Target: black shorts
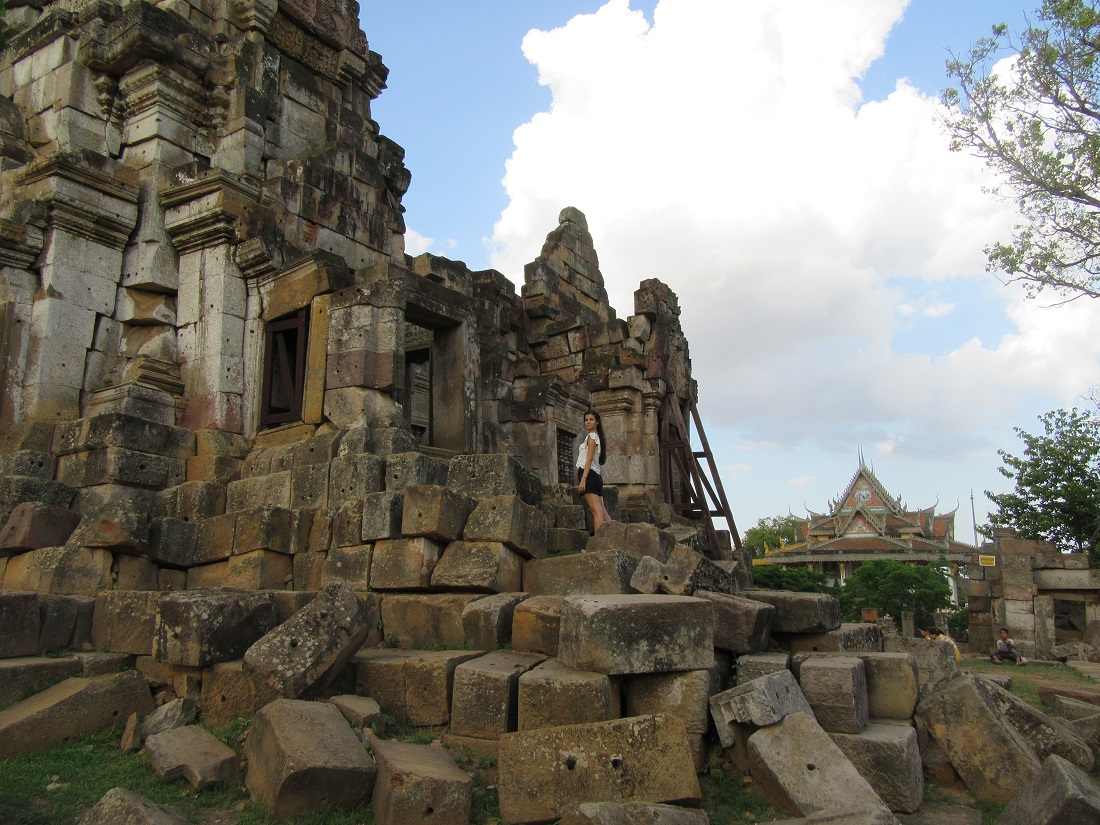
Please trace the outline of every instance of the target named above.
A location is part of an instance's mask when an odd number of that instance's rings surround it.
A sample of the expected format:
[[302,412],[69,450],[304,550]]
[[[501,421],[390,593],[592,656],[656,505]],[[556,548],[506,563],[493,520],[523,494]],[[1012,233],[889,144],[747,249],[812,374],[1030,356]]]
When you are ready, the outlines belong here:
[[[602,496],[603,483],[601,473],[591,469],[585,483],[585,490],[584,494],[594,494]],[[579,485],[584,472],[583,468],[577,468],[577,479]]]

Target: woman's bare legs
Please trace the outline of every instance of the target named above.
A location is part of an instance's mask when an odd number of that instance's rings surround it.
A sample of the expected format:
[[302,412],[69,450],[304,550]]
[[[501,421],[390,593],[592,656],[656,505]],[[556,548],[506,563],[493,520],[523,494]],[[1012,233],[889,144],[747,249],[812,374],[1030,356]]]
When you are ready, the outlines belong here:
[[604,522],[609,520],[606,509],[601,496],[593,493],[584,493],[583,497],[593,516],[594,533],[597,533]]

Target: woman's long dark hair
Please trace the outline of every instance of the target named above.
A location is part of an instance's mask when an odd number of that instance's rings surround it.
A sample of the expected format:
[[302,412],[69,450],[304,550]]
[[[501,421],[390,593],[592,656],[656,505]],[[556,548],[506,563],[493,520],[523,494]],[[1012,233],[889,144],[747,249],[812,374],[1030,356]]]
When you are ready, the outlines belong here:
[[602,425],[602,420],[600,414],[594,410],[589,409],[585,414],[585,418],[588,415],[593,415],[597,423],[596,431],[599,439],[600,449],[598,460],[601,465],[605,462],[606,454],[606,441]]

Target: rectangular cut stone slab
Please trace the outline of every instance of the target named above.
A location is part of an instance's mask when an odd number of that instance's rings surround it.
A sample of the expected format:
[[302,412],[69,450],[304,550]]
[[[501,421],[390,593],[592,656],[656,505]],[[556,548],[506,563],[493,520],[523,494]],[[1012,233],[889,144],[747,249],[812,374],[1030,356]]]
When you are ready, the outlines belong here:
[[401,493],[393,492],[367,494],[363,500],[363,514],[361,528],[362,540],[366,542],[401,538],[402,511],[404,498]]
[[627,554],[636,560],[646,557],[651,557],[662,563],[668,560],[676,545],[676,539],[674,534],[650,524],[640,523],[611,522],[606,530],[602,529],[587,542],[587,552],[605,551],[617,551]]
[[883,801],[811,715],[795,712],[776,724],[756,731],[748,738],[748,756],[752,775],[767,796],[782,807],[795,814],[805,815],[824,810],[843,800],[845,805],[875,807],[883,806]]
[[534,596],[517,604],[513,616],[511,639],[513,649],[517,650],[543,653],[549,656],[557,656],[559,638],[561,613],[564,606],[564,596]]
[[412,485],[404,489],[402,532],[406,537],[424,536],[442,542],[452,542],[461,538],[468,517],[474,506],[473,500],[443,486],[423,485]]
[[790,654],[778,652],[764,653],[748,654],[738,657],[736,675],[738,685],[745,684],[762,676],[779,671],[788,670],[791,664]]
[[542,501],[542,484],[536,475],[513,456],[501,453],[489,454],[466,454],[455,456],[450,462],[447,472],[447,486],[451,489],[478,500],[505,495],[516,495],[528,504],[537,506]]
[[104,593],[97,597],[92,628],[92,643],[95,649],[102,651],[146,655],[153,654],[156,622],[160,594],[156,592],[119,590]]
[[432,572],[431,583],[434,588],[446,590],[470,590],[493,593],[514,592],[521,590],[523,561],[520,555],[501,542],[482,542],[452,541],[443,553]]
[[921,638],[910,639],[897,636],[892,636],[884,638],[884,652],[907,653],[913,657],[917,666],[921,698],[959,674],[958,664],[955,659],[954,648],[948,643]]
[[195,725],[186,725],[150,736],[144,743],[144,753],[154,771],[160,779],[169,782],[182,778],[197,790],[204,790],[219,785],[229,786],[235,784],[240,760],[236,753],[206,729]]
[[274,698],[257,687],[243,669],[243,662],[239,660],[215,664],[202,670],[201,689],[199,704],[202,721],[216,727],[225,727],[239,717],[252,717],[259,708]]
[[0,592],[0,627],[4,628],[0,636],[0,658],[8,658],[24,656],[33,656],[39,653],[39,642],[42,628],[38,594],[33,592]]
[[1031,782],[1025,785],[1005,809],[998,820],[998,825],[1058,825],[1062,823],[1083,823],[1100,822],[1100,783],[1075,765],[1056,755],[1051,755],[1043,763],[1040,770]]
[[549,728],[507,734],[501,738],[498,766],[500,811],[503,819],[517,825],[555,821],[570,809],[584,802],[619,801],[670,803],[698,806],[701,794],[682,721],[673,716],[640,716],[605,722]]
[[384,639],[403,648],[414,648],[418,646],[439,646],[455,648],[466,644],[463,617],[465,607],[482,596],[478,594],[384,594],[381,609]]
[[68,678],[0,712],[0,759],[7,759],[25,753],[47,750],[64,742],[109,730],[134,712],[143,717],[153,711],[154,705],[147,681],[136,670],[88,678]]
[[375,764],[337,708],[329,703],[279,699],[261,709],[256,715],[245,745],[248,768],[246,784],[254,800],[263,807],[272,820],[292,819],[329,808],[349,809],[364,805],[370,799],[376,776]]
[[254,682],[261,683],[278,695],[287,698],[315,695],[329,685],[363,644],[370,629],[368,608],[345,583],[328,584],[309,604],[300,609],[287,621],[274,628],[253,644],[244,654],[245,670]]
[[881,629],[876,625],[868,623],[844,623],[835,630],[820,633],[785,636],[781,633],[777,638],[777,642],[794,653],[803,652],[831,652],[846,653],[881,652],[883,648],[883,640]]
[[489,650],[506,647],[511,644],[512,627],[515,607],[527,598],[526,594],[518,592],[489,595],[470,603],[463,609],[463,621],[465,636],[468,644],[476,649]]
[[677,672],[637,675],[626,677],[626,716],[668,714],[676,716],[683,720],[688,734],[706,734],[710,724],[709,700],[712,694],[712,673],[709,669]]
[[567,813],[560,821],[559,825],[634,825],[645,822],[649,825],[709,825],[711,820],[703,810],[663,804],[632,802],[623,803],[613,802],[600,802],[598,803],[584,803]]
[[543,558],[547,551],[547,518],[539,509],[522,501],[518,496],[499,496],[480,501],[470,514],[464,529],[463,538],[468,541],[489,541],[502,542],[525,558]]
[[561,619],[558,657],[565,666],[615,675],[683,670],[706,670],[713,665],[713,609],[710,602],[692,597],[644,595],[607,595],[603,596],[571,596],[565,600]]
[[830,732],[858,734],[866,725],[868,720],[868,698],[864,664],[861,659],[846,657],[812,657],[801,664],[799,676],[800,687],[821,727]]
[[15,506],[0,532],[0,556],[44,547],[64,545],[79,523],[81,516],[71,510],[42,502],[24,502]]
[[459,665],[455,671],[451,715],[451,732],[457,735],[483,739],[495,739],[503,734],[518,729],[518,686],[520,676],[543,662],[546,658],[537,654],[527,654],[508,651],[495,651]]
[[406,721],[413,726],[445,725],[451,722],[451,710],[456,670],[460,666],[483,655],[481,651],[414,651],[406,662],[404,670]]
[[924,777],[916,730],[910,726],[887,724],[871,724],[858,734],[842,733],[831,733],[832,739],[889,808],[894,812],[912,813],[919,809],[923,800]]
[[620,717],[619,679],[602,674],[579,671],[567,667],[551,659],[520,675],[518,693],[518,730],[527,730],[539,728],[607,721]]
[[67,678],[80,675],[81,671],[81,663],[72,657],[57,658],[51,657],[30,656],[0,659],[0,707],[6,707],[44,688]]
[[743,597],[772,604],[777,609],[771,627],[772,633],[820,633],[837,629],[841,624],[841,612],[839,602],[833,597],[825,594],[755,589],[746,589],[739,594]]
[[602,551],[529,561],[523,564],[523,590],[533,595],[545,595],[564,596],[584,594],[609,594],[630,592],[630,580],[637,566],[637,560],[619,551]]
[[930,735],[947,755],[956,771],[977,798],[1001,804],[1007,804],[1038,772],[1040,763],[1023,738],[986,700],[975,684],[974,676],[958,677],[920,702],[915,713],[926,727]]
[[371,735],[369,740],[377,768],[377,774],[371,805],[376,825],[405,825],[409,823],[430,821],[434,825],[467,825],[470,819],[473,784],[471,777],[459,767],[447,751],[437,747],[386,741]]
[[419,537],[413,538],[377,541],[374,546],[370,575],[370,585],[372,589],[427,589],[431,584],[432,574],[446,545],[431,538]]
[[766,650],[770,637],[771,626],[775,612],[774,606],[759,601],[732,595],[704,590],[696,590],[693,595],[712,602],[715,614],[714,631],[714,646],[739,655],[758,653]]
[[761,677],[710,697],[710,710],[723,746],[730,747],[737,743],[735,724],[749,724],[762,727],[776,724],[791,713],[804,713],[812,717],[812,711],[790,670],[781,670]]
[[867,685],[869,719],[906,720],[912,718],[919,696],[919,679],[915,660],[908,653],[863,653],[858,656],[864,662]]
[[155,630],[155,657],[161,662],[200,667],[241,658],[250,646],[276,625],[276,615],[272,597],[269,593],[214,590],[189,591],[164,594],[160,599]]

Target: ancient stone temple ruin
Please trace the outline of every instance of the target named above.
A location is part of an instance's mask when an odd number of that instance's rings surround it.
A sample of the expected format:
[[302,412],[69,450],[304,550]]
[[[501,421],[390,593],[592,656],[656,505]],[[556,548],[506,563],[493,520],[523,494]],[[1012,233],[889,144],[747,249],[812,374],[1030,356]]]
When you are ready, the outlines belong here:
[[[878,626],[844,625],[832,596],[755,590],[735,532],[717,533],[704,489],[729,512],[717,477],[701,471],[690,437],[698,429],[697,392],[675,294],[655,279],[641,282],[628,318],[611,309],[583,213],[566,206],[518,288],[500,273],[429,255],[406,256],[401,200],[411,182],[400,147],[383,136],[370,111],[388,72],[366,41],[355,0],[8,0],[0,75],[0,760],[126,723],[122,748],[142,751],[160,778],[204,787],[241,782],[272,819],[288,820],[325,806],[370,807],[378,824],[469,822],[478,758],[488,757],[501,817],[511,822],[706,821],[698,776],[719,739],[735,769],[750,769],[776,804],[797,814],[860,809],[880,823],[921,806],[923,780],[914,719],[920,694],[959,678],[953,659],[920,666],[907,649],[887,653]],[[573,486],[575,446],[587,408],[600,412],[611,451],[604,468],[612,521],[594,536]],[[992,786],[945,742],[954,763],[987,798],[1007,799],[1036,775],[1038,758],[1018,740],[1018,769]],[[84,822],[112,822],[153,804],[115,788]],[[386,737],[391,723],[437,729],[446,750]],[[219,728],[242,717],[252,722],[244,747],[230,748],[193,720]],[[930,705],[928,729],[962,729],[949,703]],[[1075,740],[1059,750],[1076,770],[1092,768],[1092,752]],[[968,682],[959,688],[977,704],[1005,701]]]

